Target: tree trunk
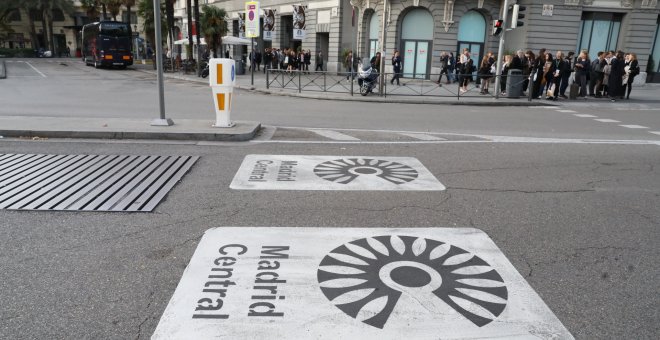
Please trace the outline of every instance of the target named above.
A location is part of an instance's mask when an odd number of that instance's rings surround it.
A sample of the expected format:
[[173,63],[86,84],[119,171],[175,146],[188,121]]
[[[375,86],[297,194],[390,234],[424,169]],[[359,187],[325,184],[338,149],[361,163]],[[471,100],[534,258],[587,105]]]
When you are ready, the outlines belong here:
[[131,21],[131,6],[127,5],[126,8],[127,6],[127,22],[129,25],[132,24]]
[[53,22],[52,11],[48,8],[44,14],[48,27],[48,37],[49,47],[52,52],[54,57],[56,52],[55,48],[56,48],[55,44],[53,26]]
[[198,46],[198,60],[201,60],[200,50],[201,44],[201,40],[200,35],[201,37],[200,23],[199,16],[200,18],[199,7],[199,2],[198,0],[194,0],[194,22],[196,30],[197,35],[196,40],[196,42]]
[[102,20],[107,20],[107,12],[105,3],[102,3],[102,10],[103,16]]
[[32,44],[33,49],[38,50],[40,47],[36,31],[36,26],[30,9],[28,9],[28,17],[30,33]]
[[50,45],[49,41],[48,26],[46,21],[45,8],[42,4],[41,10],[42,16],[42,34],[43,38],[44,46],[43,46],[45,50],[48,50]]

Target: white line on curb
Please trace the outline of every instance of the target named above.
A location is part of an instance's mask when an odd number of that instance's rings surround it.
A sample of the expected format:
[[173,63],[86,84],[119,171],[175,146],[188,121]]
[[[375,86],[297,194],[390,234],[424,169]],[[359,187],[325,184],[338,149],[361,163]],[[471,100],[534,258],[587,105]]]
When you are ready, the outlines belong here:
[[570,113],[574,113],[577,111],[571,110],[557,110],[559,112]]
[[316,130],[309,130],[315,133],[324,137],[339,141],[359,141],[360,139],[332,130],[318,130],[314,129]]

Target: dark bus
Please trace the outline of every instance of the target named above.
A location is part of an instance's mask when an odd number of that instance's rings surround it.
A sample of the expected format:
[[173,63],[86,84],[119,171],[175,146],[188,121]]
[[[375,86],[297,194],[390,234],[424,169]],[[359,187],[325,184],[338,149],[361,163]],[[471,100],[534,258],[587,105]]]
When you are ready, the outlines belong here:
[[129,23],[110,21],[102,21],[88,24],[83,26],[82,35],[83,44],[82,53],[83,61],[88,65],[93,65],[97,68],[104,66],[116,66],[124,68],[133,64],[133,56],[131,52],[132,44],[132,32]]

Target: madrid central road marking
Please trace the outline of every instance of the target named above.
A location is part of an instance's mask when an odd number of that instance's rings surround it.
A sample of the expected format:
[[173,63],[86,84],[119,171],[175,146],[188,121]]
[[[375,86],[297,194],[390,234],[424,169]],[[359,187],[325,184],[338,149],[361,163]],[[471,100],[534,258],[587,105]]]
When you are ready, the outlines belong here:
[[487,235],[478,229],[466,228],[287,228],[223,227],[208,230],[202,238],[157,326],[151,339],[416,339],[458,338],[462,339],[511,338],[574,339],[570,333]]
[[242,190],[343,190],[406,191],[441,191],[446,189],[417,159],[409,157],[344,156],[311,156],[289,155],[247,155],[231,183],[230,188]]

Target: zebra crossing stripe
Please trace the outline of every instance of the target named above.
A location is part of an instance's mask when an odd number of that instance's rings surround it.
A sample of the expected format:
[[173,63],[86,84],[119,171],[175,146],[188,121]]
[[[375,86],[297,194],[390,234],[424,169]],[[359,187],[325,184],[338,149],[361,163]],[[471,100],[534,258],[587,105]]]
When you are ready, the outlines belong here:
[[348,135],[332,130],[315,129],[311,131],[319,135],[333,140],[346,141],[357,141],[361,140],[357,138],[352,136]]
[[428,134],[408,133],[398,133],[401,135],[424,141],[444,141],[448,139],[444,138]]
[[611,119],[593,119],[596,121],[607,123],[620,123],[620,121]]
[[597,116],[588,114],[574,114],[574,116],[584,118],[597,118]]
[[638,125],[619,125],[619,126],[628,128],[633,129],[647,129],[649,128],[644,126]]
[[660,131],[648,131],[653,134],[660,135]]

